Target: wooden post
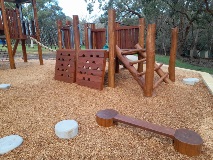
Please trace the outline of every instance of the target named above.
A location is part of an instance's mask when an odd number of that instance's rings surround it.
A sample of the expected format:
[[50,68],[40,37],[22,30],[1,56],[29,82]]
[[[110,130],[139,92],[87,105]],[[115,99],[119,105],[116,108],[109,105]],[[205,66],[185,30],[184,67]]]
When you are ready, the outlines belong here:
[[[139,37],[138,42],[139,40],[139,44],[143,49],[144,47],[144,41],[145,27],[145,19],[144,18],[140,18],[139,21]],[[139,62],[141,63],[138,63],[138,72],[143,72],[143,62]],[[138,55],[138,60],[145,58],[146,57],[142,57],[139,53]]]
[[89,49],[89,43],[88,36],[88,32],[89,24],[87,22],[84,26],[85,38],[85,48],[88,49]]
[[149,23],[148,28],[146,43],[147,57],[146,66],[145,83],[145,85],[144,96],[149,97],[151,97],[153,93],[153,87],[154,73],[155,57],[155,39],[156,29],[156,25],[154,24],[150,24]]
[[92,36],[91,34],[92,38],[92,49],[96,49],[96,42],[97,44],[96,40],[96,36],[95,32],[92,32],[93,29],[95,29],[95,24],[91,24],[91,32]]
[[[78,54],[80,50],[80,40],[79,25],[79,20],[78,15],[73,15],[73,20],[74,34],[75,48],[75,72],[74,77],[77,77],[76,76],[77,69],[78,55]],[[76,78],[74,80],[75,83],[76,79]]]
[[172,31],[171,46],[170,53],[169,68],[168,67],[169,73],[169,79],[173,82],[175,82],[175,66],[176,54],[177,50],[178,36],[178,28],[176,27],[177,28],[173,28]]
[[[33,10],[35,23],[36,31],[36,38],[39,43],[40,41],[40,33],[38,21],[37,9],[36,4],[36,0],[32,0]],[[41,46],[39,44],[38,46],[38,53],[39,57],[40,65],[43,65],[42,50]]]
[[59,49],[62,49],[62,32],[61,34],[62,21],[60,20],[57,21],[58,35],[58,43]]
[[[115,73],[119,73],[119,60],[117,56],[116,55],[115,64]],[[119,32],[119,30],[116,30],[115,34],[116,36],[116,44],[118,44]],[[117,28],[121,25],[117,22],[115,24],[116,29]]]
[[2,15],[4,27],[4,31],[6,39],[8,51],[9,56],[10,66],[11,69],[15,69],[16,68],[15,65],[13,53],[12,46],[11,47],[11,42],[9,30],[8,23],[7,19],[6,12],[4,4],[4,0],[0,0],[2,12]]
[[23,39],[21,40],[22,44],[22,49],[24,62],[27,62],[27,56],[25,43],[25,39]]
[[109,58],[108,75],[108,86],[114,88],[115,88],[115,48],[116,44],[115,33],[115,10],[112,9],[108,11],[108,30],[109,34],[108,32],[109,40]]

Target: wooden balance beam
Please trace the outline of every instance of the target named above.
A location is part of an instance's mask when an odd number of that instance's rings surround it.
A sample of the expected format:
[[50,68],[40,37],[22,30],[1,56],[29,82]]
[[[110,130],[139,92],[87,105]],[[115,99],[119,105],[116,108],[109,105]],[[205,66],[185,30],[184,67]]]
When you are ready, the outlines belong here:
[[112,126],[118,122],[122,123],[136,127],[156,133],[173,139],[173,141],[174,149],[179,152],[186,155],[191,156],[198,156],[201,152],[201,150],[203,142],[202,138],[196,132],[186,129],[179,129],[175,130],[171,128],[158,125],[152,123],[137,119],[132,118],[127,116],[121,115],[115,110],[111,109],[107,109],[105,110],[101,110],[97,112],[96,117],[97,124],[104,127],[108,127]]

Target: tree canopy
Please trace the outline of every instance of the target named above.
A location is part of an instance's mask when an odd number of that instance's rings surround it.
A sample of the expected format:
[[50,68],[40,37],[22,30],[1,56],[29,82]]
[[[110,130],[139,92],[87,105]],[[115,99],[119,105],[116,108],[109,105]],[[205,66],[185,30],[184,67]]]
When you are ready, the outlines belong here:
[[[168,52],[170,44],[170,32],[167,32],[172,28],[178,26],[179,28],[179,42],[178,51],[179,55],[187,54],[191,50],[195,51],[198,50],[202,50],[209,51],[209,53],[213,54],[213,4],[213,0],[119,0],[115,1],[111,0],[98,0],[99,6],[103,11],[103,13],[100,18],[100,21],[106,23],[108,14],[108,9],[116,9],[116,19],[126,25],[132,25],[137,24],[138,18],[144,17],[147,23],[157,23],[157,49],[164,53]],[[93,9],[94,0],[85,0],[88,4],[88,11],[91,13]]]

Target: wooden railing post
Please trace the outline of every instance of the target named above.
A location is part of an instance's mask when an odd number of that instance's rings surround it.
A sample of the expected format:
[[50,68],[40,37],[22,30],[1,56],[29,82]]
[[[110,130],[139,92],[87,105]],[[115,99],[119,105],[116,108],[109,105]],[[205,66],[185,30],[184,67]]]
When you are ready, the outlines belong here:
[[96,33],[92,31],[92,30],[96,28],[95,24],[93,24],[95,23],[91,24],[91,29],[92,43],[92,49],[96,49],[96,42],[97,44],[96,39]]
[[109,40],[109,58],[108,79],[108,86],[114,88],[115,88],[115,48],[116,44],[115,33],[115,10],[112,9],[108,11],[108,24]]
[[[74,78],[75,76],[76,77],[77,68],[78,56],[78,54],[80,50],[80,40],[79,25],[79,20],[78,15],[73,15],[73,22],[74,34],[75,48],[75,73]],[[76,79],[76,78],[74,80],[75,83]]]
[[156,29],[156,25],[154,24],[150,24],[149,23],[148,28],[146,43],[146,47],[147,55],[146,68],[145,81],[145,85],[144,96],[149,97],[151,97],[153,93],[153,86],[154,74],[155,58],[155,39]]
[[[139,37],[138,42],[139,40],[139,46],[140,44],[141,48],[144,48],[144,41],[145,27],[145,19],[144,18],[140,18],[139,21]],[[139,62],[141,63],[138,63],[138,72],[143,72],[143,62]],[[142,57],[139,53],[138,58],[138,60],[145,58],[146,57]]]
[[[36,30],[36,38],[39,43],[40,41],[40,33],[38,21],[37,9],[36,4],[36,0],[32,0],[33,9],[34,15],[35,24]],[[44,65],[43,64],[42,49],[40,45],[38,45],[38,53],[39,57],[40,65]]]
[[11,69],[15,69],[16,68],[15,65],[13,53],[13,50],[12,49],[10,36],[8,24],[6,13],[5,7],[4,4],[4,0],[0,0],[2,12],[3,21],[4,27],[4,31],[6,39],[8,52],[9,56],[10,66]]
[[169,68],[168,67],[169,73],[169,79],[173,82],[175,82],[175,66],[176,54],[177,50],[178,36],[178,28],[176,27],[177,28],[173,28],[172,31],[171,46],[170,53]]
[[88,40],[89,36],[88,38],[88,32],[89,24],[87,22],[84,26],[85,40],[85,48],[88,49],[89,49],[89,38]]
[[60,20],[57,21],[58,35],[58,43],[59,49],[62,49],[62,32],[61,34],[62,21]]
[[[115,64],[115,73],[119,73],[119,60],[117,56],[116,55]],[[116,38],[116,44],[118,44],[119,38],[120,34],[119,36],[119,31],[120,30],[116,30],[115,34]],[[119,25],[120,26],[119,22],[116,22],[115,25],[116,29],[118,29]]]

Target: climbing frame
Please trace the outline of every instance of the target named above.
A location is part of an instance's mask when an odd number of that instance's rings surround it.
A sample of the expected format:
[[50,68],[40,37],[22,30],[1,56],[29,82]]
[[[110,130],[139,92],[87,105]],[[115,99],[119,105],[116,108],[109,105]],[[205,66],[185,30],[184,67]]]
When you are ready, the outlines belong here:
[[95,89],[102,90],[103,88],[104,82],[105,68],[106,64],[107,52],[106,50],[97,49],[95,50],[82,50],[77,54],[79,55],[78,59],[77,68],[77,72],[76,83],[80,85],[89,87]]
[[76,69],[75,60],[75,50],[68,49],[64,49],[62,50],[57,50],[56,58],[55,73],[55,79],[61,81],[63,81],[69,83],[74,83],[76,78],[75,67]]

